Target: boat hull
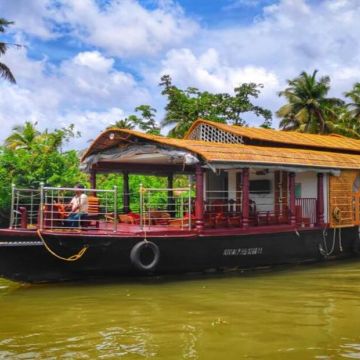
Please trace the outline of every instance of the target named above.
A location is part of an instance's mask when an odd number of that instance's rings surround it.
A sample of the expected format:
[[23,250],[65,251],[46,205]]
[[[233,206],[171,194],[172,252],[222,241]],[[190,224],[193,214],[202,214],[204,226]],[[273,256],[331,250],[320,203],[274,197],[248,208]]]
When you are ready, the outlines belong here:
[[154,268],[147,270],[137,268],[131,258],[131,252],[135,245],[144,240],[143,236],[110,234],[94,235],[83,234],[42,233],[43,238],[52,250],[64,257],[68,257],[79,252],[85,246],[89,247],[81,258],[76,261],[64,261],[50,254],[35,231],[0,230],[0,276],[11,280],[32,283],[67,281],[94,278],[117,278],[135,276],[188,273],[243,268],[253,268],[285,264],[322,261],[357,255],[359,247],[359,235],[357,227],[339,229],[329,229],[324,239],[323,229],[292,230],[255,233],[231,234],[224,232],[198,234],[152,235],[147,240],[153,242],[159,250],[159,258]]

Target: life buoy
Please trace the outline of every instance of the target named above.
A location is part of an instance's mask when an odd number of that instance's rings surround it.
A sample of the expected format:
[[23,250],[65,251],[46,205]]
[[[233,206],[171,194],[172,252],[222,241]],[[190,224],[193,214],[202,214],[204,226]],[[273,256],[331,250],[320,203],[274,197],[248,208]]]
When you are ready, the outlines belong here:
[[154,270],[158,263],[160,258],[160,251],[158,246],[154,243],[150,241],[142,241],[134,245],[130,253],[130,259],[134,266],[140,270],[145,271],[150,271]]
[[339,207],[335,207],[333,211],[333,216],[334,220],[337,220],[335,221],[340,222],[342,217],[341,214],[341,209]]

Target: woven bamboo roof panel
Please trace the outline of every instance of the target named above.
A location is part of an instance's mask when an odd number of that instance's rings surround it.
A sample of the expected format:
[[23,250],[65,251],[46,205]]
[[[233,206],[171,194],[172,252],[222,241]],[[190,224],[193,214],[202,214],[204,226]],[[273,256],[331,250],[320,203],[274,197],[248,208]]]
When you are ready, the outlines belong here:
[[290,131],[284,131],[260,128],[254,128],[229,125],[200,119],[193,123],[193,124],[183,139],[188,139],[194,129],[201,124],[206,124],[236,135],[244,137],[249,139],[277,144],[293,145],[300,146],[304,148],[310,147],[312,148],[327,149],[356,152],[360,153],[360,140],[352,139],[335,134],[329,135],[324,135],[308,134]]
[[145,134],[137,131],[122,129],[109,129],[101,134],[94,141],[82,157],[82,161],[89,156],[96,153],[115,147],[120,147],[125,145],[142,141],[148,143],[155,143],[180,149],[189,151],[199,156],[208,162],[215,162],[251,164],[263,164],[285,166],[295,166],[316,167],[340,169],[360,169],[360,155],[328,152],[323,151],[300,149],[269,147],[235,144],[214,143],[196,140],[176,139],[161,136]]

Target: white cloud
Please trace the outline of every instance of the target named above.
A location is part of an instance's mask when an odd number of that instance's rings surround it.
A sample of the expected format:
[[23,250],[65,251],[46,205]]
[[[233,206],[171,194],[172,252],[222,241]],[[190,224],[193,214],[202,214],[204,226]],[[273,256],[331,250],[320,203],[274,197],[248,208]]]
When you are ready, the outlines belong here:
[[159,3],[158,7],[152,10],[147,9],[134,0],[113,1],[101,10],[94,0],[63,0],[62,3],[60,20],[68,23],[74,32],[83,42],[97,46],[105,50],[110,54],[122,57],[137,56],[144,54],[153,55],[171,46],[177,45],[194,33],[197,28],[196,23],[185,17],[180,7],[170,2]]
[[112,68],[114,63],[114,59],[108,58],[103,57],[98,51],[85,51],[87,52],[78,53],[73,60],[73,64],[81,66],[85,66],[96,72],[108,72]]
[[11,68],[17,79],[17,85],[12,85],[2,82],[0,88],[0,123],[2,124],[0,136],[0,142],[8,135],[12,127],[16,124],[21,124],[28,120],[38,122],[41,128],[51,128],[64,126],[74,123],[83,135],[81,143],[85,143],[87,138],[91,137],[132,110],[137,105],[148,102],[149,96],[147,90],[139,86],[130,74],[116,70],[113,66],[114,59],[105,57],[97,51],[80,53],[68,60],[64,61],[57,67],[48,63],[46,59],[39,61],[28,59],[27,50],[24,48],[18,51],[11,49],[2,60]]
[[0,6],[1,13],[9,19],[16,19],[15,29],[46,39],[57,37],[68,34],[88,45],[95,46],[113,56],[124,57],[130,57],[146,55],[153,56],[164,50],[180,44],[196,32],[198,28],[196,22],[186,17],[181,7],[172,1],[158,1],[152,10],[142,6],[138,0],[112,0],[101,7],[96,0],[33,0],[29,1],[19,0],[12,0]]
[[[151,9],[134,0],[115,0],[103,2],[108,5],[100,6],[96,0],[13,0],[1,2],[0,9],[5,16],[16,21],[16,26],[27,34],[37,35],[45,40],[67,34],[69,40],[83,47],[84,51],[56,65],[51,63],[51,56],[40,61],[30,60],[25,50],[13,51],[4,60],[13,70],[19,82],[19,86],[0,85],[0,121],[19,122],[32,118],[40,118],[44,124],[57,121],[70,121],[70,117],[97,126],[94,119],[98,113],[105,119],[116,111],[127,113],[140,103],[148,103],[162,110],[159,106],[164,100],[159,98],[159,88],[155,86],[164,72],[172,75],[175,84],[181,87],[192,86],[211,91],[230,91],[241,82],[257,82],[265,85],[257,104],[276,111],[283,99],[277,97],[277,91],[284,89],[286,79],[294,78],[303,70],[310,72],[319,68],[319,76],[329,74],[332,80],[332,95],[339,96],[360,79],[360,21],[360,2],[353,0],[278,0],[275,4],[264,7],[262,14],[251,23],[233,24],[215,28],[210,25],[202,28],[171,0],[151,2]],[[249,0],[234,0],[232,12],[240,12]],[[116,67],[125,64],[138,75],[142,75],[142,80]],[[271,2],[254,0],[259,6]],[[223,11],[221,15],[226,16],[227,12]]]
[[172,76],[174,83],[180,86],[196,86],[204,90],[219,92],[232,92],[235,87],[242,83],[251,82],[264,84],[266,90],[274,90],[278,85],[276,74],[266,71],[266,68],[247,65],[243,67],[231,66],[225,61],[215,49],[211,48],[197,56],[189,49],[171,50],[162,62],[162,68],[159,74],[168,74]]
[[55,33],[52,30],[52,24],[51,17],[49,17],[49,10],[52,4],[52,0],[33,0],[29,1],[25,0],[15,0],[5,1],[7,0],[0,2],[0,12],[2,17],[11,20],[15,20],[15,24],[10,27],[10,29],[20,30],[29,34],[37,36],[43,39],[50,39],[56,37]]

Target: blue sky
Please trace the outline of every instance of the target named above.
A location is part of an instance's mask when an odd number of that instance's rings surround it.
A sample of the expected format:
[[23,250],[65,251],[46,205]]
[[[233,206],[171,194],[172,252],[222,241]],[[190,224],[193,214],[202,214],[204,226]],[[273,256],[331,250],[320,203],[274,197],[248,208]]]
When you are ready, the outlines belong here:
[[[360,1],[354,0],[98,0],[0,0],[0,16],[16,21],[4,39],[27,45],[20,50],[12,49],[1,60],[12,69],[17,79],[16,86],[0,80],[0,142],[8,135],[12,127],[27,120],[36,121],[43,128],[59,127],[74,123],[83,136],[69,145],[79,148],[83,147],[102,130],[115,121],[132,113],[136,105],[149,104],[158,109],[157,117],[160,122],[164,114],[164,100],[157,85],[162,74],[170,74],[175,84],[181,87],[193,86],[213,92],[232,92],[234,87],[243,82],[257,82],[265,85],[257,104],[276,111],[284,101],[276,95],[286,84],[286,79],[293,78],[303,71],[319,70],[320,75],[330,75],[332,80],[332,95],[340,96],[360,79],[360,22]],[[257,126],[263,121],[250,114],[247,118],[250,125]],[[274,116],[274,127],[279,121]]]

